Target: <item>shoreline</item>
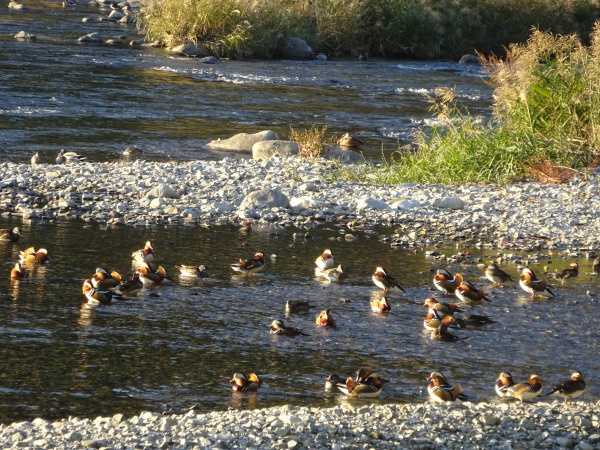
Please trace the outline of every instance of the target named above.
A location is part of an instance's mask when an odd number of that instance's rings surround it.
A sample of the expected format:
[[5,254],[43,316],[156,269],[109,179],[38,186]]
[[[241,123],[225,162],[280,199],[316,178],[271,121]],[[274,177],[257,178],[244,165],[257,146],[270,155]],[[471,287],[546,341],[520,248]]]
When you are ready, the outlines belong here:
[[470,448],[477,449],[574,448],[580,450],[596,449],[600,442],[600,402],[575,401],[570,407],[559,400],[551,403],[482,403],[458,402],[439,405],[429,403],[417,404],[391,404],[381,405],[364,402],[350,402],[331,408],[299,407],[285,406],[253,410],[235,410],[197,414],[193,410],[181,415],[164,416],[158,413],[145,412],[127,419],[122,414],[92,419],[70,418],[53,422],[39,418],[29,422],[21,422],[0,426],[0,443],[1,447],[40,448],[97,448],[114,449],[147,448],[197,449],[210,448],[281,448],[290,449],[313,448],[333,449],[356,448]]
[[329,182],[336,167],[329,161],[274,157],[261,161],[227,157],[220,161],[154,162],[145,161],[100,163],[83,163],[67,165],[3,163],[4,173],[0,181],[0,210],[3,217],[20,216],[25,220],[64,220],[77,219],[104,224],[110,227],[127,226],[147,227],[161,225],[208,226],[218,223],[242,224],[247,221],[272,225],[307,227],[330,222],[345,223],[349,227],[367,228],[380,225],[396,228],[396,234],[384,238],[392,245],[410,248],[441,245],[448,242],[461,242],[493,248],[529,250],[549,249],[592,254],[600,245],[597,231],[600,227],[600,184],[598,175],[591,175],[585,180],[575,178],[565,185],[549,185],[536,182],[520,182],[507,185],[449,186],[430,184],[371,185],[363,183],[335,181]]

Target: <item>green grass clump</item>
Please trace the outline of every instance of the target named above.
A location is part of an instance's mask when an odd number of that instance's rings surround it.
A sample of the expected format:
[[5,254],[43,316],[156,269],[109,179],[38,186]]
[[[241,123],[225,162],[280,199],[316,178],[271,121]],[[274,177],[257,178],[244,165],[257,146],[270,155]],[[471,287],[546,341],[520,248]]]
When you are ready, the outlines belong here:
[[385,57],[402,56],[422,58],[459,57],[476,49],[484,53],[501,51],[503,47],[514,42],[525,42],[532,26],[560,34],[576,33],[585,37],[589,34],[596,19],[600,18],[599,0],[316,0],[149,0],[140,16],[140,25],[148,40],[159,41],[167,47],[189,42],[201,42],[217,56],[236,58],[278,58],[286,37],[294,36],[306,39],[315,51],[334,56],[362,53]]
[[576,35],[561,36],[534,30],[526,45],[511,45],[504,60],[492,57],[484,61],[494,87],[494,107],[492,117],[487,120],[473,116],[456,104],[452,89],[438,89],[432,100],[439,124],[427,129],[420,129],[415,137],[416,151],[395,155],[391,161],[376,165],[368,165],[354,170],[340,169],[338,177],[383,183],[413,182],[454,184],[467,183],[501,183],[528,178],[533,178],[548,182],[561,182],[600,163],[600,21],[590,35],[590,46],[585,46]]

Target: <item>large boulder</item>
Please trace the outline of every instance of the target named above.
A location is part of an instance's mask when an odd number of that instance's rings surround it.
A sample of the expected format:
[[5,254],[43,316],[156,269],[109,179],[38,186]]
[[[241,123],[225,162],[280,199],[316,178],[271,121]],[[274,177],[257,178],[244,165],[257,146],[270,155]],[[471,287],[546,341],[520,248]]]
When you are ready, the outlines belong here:
[[221,150],[251,152],[254,144],[261,141],[270,140],[279,140],[279,136],[275,131],[269,130],[265,130],[254,134],[240,133],[230,138],[221,140],[222,139],[215,140],[208,143],[210,147]]
[[283,207],[287,208],[290,207],[290,202],[287,196],[277,189],[262,188],[256,191],[251,192],[245,197],[240,206],[239,210],[248,210],[264,208],[279,207]]
[[294,141],[271,140],[270,140],[256,142],[252,147],[253,160],[260,160],[269,158],[276,155],[280,157],[289,157],[299,154],[299,147],[298,143]]
[[292,60],[313,60],[316,56],[312,48],[308,45],[306,41],[300,38],[294,37],[289,37],[286,41],[283,47],[282,52],[282,58]]
[[167,49],[172,53],[174,53],[182,56],[193,57],[202,57],[211,56],[211,52],[203,45],[200,43],[189,42]]

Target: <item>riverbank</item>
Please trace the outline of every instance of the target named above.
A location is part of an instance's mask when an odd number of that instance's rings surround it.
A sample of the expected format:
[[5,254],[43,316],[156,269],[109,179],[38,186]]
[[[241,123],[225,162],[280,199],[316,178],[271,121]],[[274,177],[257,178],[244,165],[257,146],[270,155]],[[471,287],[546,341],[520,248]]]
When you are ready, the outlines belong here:
[[197,414],[192,410],[185,414],[166,416],[148,411],[127,419],[121,414],[93,419],[70,418],[52,423],[43,419],[0,426],[0,445],[4,448],[103,448],[107,449],[160,448],[184,449],[189,448],[284,448],[289,449],[312,448],[410,448],[429,449],[440,448],[483,449],[572,448],[583,450],[597,448],[600,443],[600,418],[598,411],[600,404],[577,401],[570,407],[556,401],[551,403],[455,403],[442,405],[424,404],[380,405],[357,402],[349,402],[333,408],[280,407],[256,410],[216,412]]
[[257,161],[227,157],[220,161],[199,161],[164,163],[143,161],[60,165],[43,164],[39,165],[4,163],[0,188],[0,209],[5,217],[15,215],[27,220],[66,220],[79,218],[113,227],[171,225],[209,226],[214,224],[254,222],[282,226],[309,227],[318,223],[341,222],[351,227],[394,226],[397,233],[386,238],[394,246],[415,247],[430,246],[450,242],[466,242],[494,247],[516,247],[524,249],[593,250],[600,247],[597,231],[600,227],[600,184],[597,174],[584,179],[575,178],[565,185],[548,185],[535,182],[523,182],[506,185],[458,186],[405,184],[388,186],[335,181],[336,164],[296,158]]

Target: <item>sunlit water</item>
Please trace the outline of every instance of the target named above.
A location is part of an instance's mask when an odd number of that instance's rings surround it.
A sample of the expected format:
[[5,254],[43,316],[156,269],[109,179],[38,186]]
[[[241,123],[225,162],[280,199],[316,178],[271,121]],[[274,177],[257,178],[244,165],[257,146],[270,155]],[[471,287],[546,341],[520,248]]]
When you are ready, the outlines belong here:
[[[411,140],[413,130],[432,118],[426,96],[440,86],[454,87],[461,101],[472,108],[474,114],[487,113],[490,105],[490,89],[477,66],[460,64],[450,61],[330,61],[326,62],[256,61],[251,62],[223,61],[216,65],[200,64],[198,60],[170,56],[162,49],[80,45],[76,39],[91,32],[97,32],[105,39],[120,36],[139,39],[134,28],[112,23],[82,23],[82,17],[106,17],[111,10],[86,7],[62,8],[60,2],[25,0],[31,11],[18,13],[0,7],[0,155],[14,161],[26,161],[38,151],[45,162],[52,162],[61,148],[78,151],[93,161],[112,159],[128,145],[137,144],[149,159],[196,159],[216,156],[202,149],[210,140],[229,137],[238,132],[254,133],[266,129],[273,129],[286,139],[292,128],[299,130],[313,126],[327,126],[331,138],[347,132],[358,134],[366,140],[363,149],[367,155],[378,157]],[[17,41],[12,37],[22,29],[37,36],[34,42]]]
[[[433,341],[423,331],[422,320],[428,311],[421,305],[426,297],[439,294],[431,287],[432,270],[443,266],[460,273],[482,287],[491,288],[474,262],[498,255],[496,251],[479,253],[473,248],[446,248],[447,255],[469,250],[476,255],[470,263],[449,265],[427,259],[424,252],[396,251],[373,235],[359,230],[356,242],[346,242],[340,233],[350,230],[328,224],[310,231],[315,239],[293,239],[294,228],[255,228],[248,236],[229,226],[106,230],[96,225],[86,226],[79,221],[51,224],[1,222],[2,227],[22,226],[23,234],[20,244],[0,243],[5,276],[0,277],[0,352],[2,359],[0,382],[0,423],[37,416],[52,417],[108,415],[119,412],[134,414],[144,410],[181,410],[196,405],[197,410],[204,411],[234,407],[262,407],[285,404],[324,406],[346,401],[341,395],[324,393],[324,381],[331,372],[349,376],[361,367],[376,370],[391,380],[377,402],[425,402],[426,375],[433,370],[441,370],[463,385],[470,398],[483,401],[494,399],[493,383],[498,373],[507,369],[520,381],[534,372],[544,376],[546,386],[569,375],[575,369],[582,371],[590,383],[586,400],[598,399],[596,381],[600,364],[595,356],[597,337],[593,323],[598,314],[596,298],[585,293],[597,294],[599,283],[590,273],[590,260],[580,259],[581,276],[559,291],[556,299],[531,301],[515,284],[488,290],[492,303],[464,310],[487,315],[500,322],[479,330],[455,330],[456,334],[468,338],[452,344]],[[85,307],[80,285],[99,266],[111,267],[126,277],[132,273],[131,253],[149,239],[154,243],[157,262],[174,275],[172,284],[143,290],[139,296],[92,309]],[[370,298],[382,294],[369,279],[376,265],[382,265],[408,285],[407,294],[392,292],[392,310],[387,316],[370,312]],[[29,280],[10,282],[8,274],[21,249],[31,245],[48,248],[52,258],[48,266],[35,268]],[[314,259],[326,248],[332,249],[336,262],[344,264],[351,277],[342,284],[332,284],[314,277]],[[228,379],[237,371],[258,373],[266,382],[256,396],[232,395]],[[266,269],[254,277],[239,277],[228,266],[258,250],[267,254]],[[302,329],[311,336],[289,338],[269,335],[268,324],[275,318]],[[186,279],[179,276],[175,264],[207,264],[212,277],[206,279]],[[309,299],[316,307],[309,313],[285,317],[285,301],[291,299]],[[330,307],[339,325],[336,330],[318,328],[313,321],[318,311]],[[551,270],[569,265],[556,254],[553,263],[543,262]],[[505,269],[516,277],[517,266],[506,265]],[[534,266],[540,274],[544,267]]]

